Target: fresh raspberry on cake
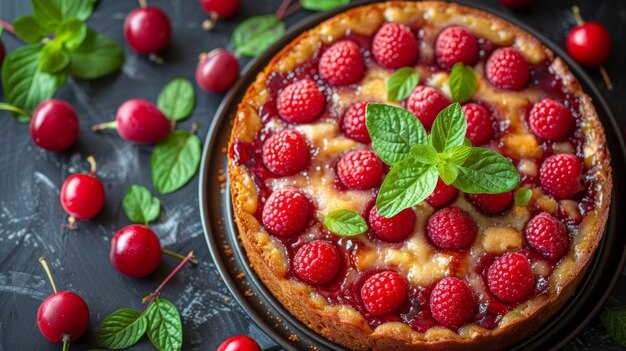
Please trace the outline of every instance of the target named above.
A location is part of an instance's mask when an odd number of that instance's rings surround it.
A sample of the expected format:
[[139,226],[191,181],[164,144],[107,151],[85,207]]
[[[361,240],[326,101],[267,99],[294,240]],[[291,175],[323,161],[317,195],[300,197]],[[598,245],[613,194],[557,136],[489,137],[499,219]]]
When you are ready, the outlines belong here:
[[458,189],[452,185],[447,185],[439,178],[436,186],[434,191],[426,200],[432,207],[439,208],[443,206],[447,205],[453,201],[456,197],[458,193]]
[[575,125],[575,122],[569,110],[563,104],[551,99],[547,98],[535,104],[532,108],[529,115],[529,122],[530,128],[534,134],[542,138],[550,140],[558,140],[568,136],[572,131]]
[[427,131],[430,131],[431,127],[439,112],[448,106],[450,102],[442,92],[432,87],[423,85],[419,85],[414,90],[409,97],[407,104],[407,107],[409,111],[416,115]]
[[477,62],[479,49],[477,41],[474,35],[466,28],[459,26],[451,26],[442,31],[439,35],[436,41],[436,55],[438,63],[445,68],[450,69],[458,62],[472,66]]
[[358,189],[363,190],[373,188],[381,183],[383,171],[383,163],[373,151],[369,150],[357,150],[350,152],[341,158],[337,165],[337,173],[339,178],[343,184],[352,189]]
[[340,252],[336,245],[327,241],[319,240],[315,240],[305,244],[299,248],[294,257],[293,262],[293,270],[298,277],[306,282],[317,285],[326,284],[333,280],[338,274],[342,267],[342,257]]
[[542,212],[530,220],[527,225],[525,231],[525,235],[528,245],[545,258],[549,260],[557,260],[567,253],[569,246],[569,239],[565,225],[547,212]]
[[506,253],[495,260],[488,269],[487,280],[489,290],[500,300],[507,303],[517,303],[525,301],[530,296],[533,291],[535,282],[534,274],[529,261],[525,256],[519,253]]
[[499,88],[516,91],[521,89],[527,86],[529,79],[529,74],[530,70],[527,62],[520,51],[511,47],[495,50],[487,61],[486,68],[486,74],[489,81],[495,86]]
[[376,61],[383,67],[395,69],[407,66],[412,66],[415,62],[419,54],[419,48],[415,37],[410,28],[404,25],[395,23],[385,23],[378,31],[374,37],[372,45],[372,53]]
[[383,240],[391,242],[399,242],[408,238],[413,232],[416,220],[416,215],[412,208],[405,209],[389,219],[379,215],[376,206],[373,206],[370,211],[368,218],[369,226],[377,237]]
[[303,170],[308,166],[310,159],[310,149],[304,136],[295,130],[287,129],[273,135],[264,142],[262,149],[262,157],[264,165],[273,173],[280,176],[286,176],[296,174]]
[[470,288],[467,283],[456,277],[447,277],[440,280],[434,287],[431,293],[429,305],[433,318],[443,325],[452,329],[456,329],[468,323],[474,318],[476,311],[476,301]]
[[281,118],[288,122],[295,123],[308,123],[313,121],[319,117],[323,110],[325,105],[325,97],[318,87],[315,82],[309,79],[304,79],[289,85],[281,92],[278,98],[278,111]]
[[366,124],[366,108],[369,101],[361,101],[351,105],[346,111],[343,118],[342,129],[345,135],[349,138],[361,143],[367,144],[371,142],[371,139]]
[[572,154],[558,154],[549,157],[544,161],[540,169],[540,184],[544,191],[559,200],[564,199],[571,198],[582,190],[581,180],[582,178],[582,164],[576,155]]
[[363,77],[365,73],[365,66],[364,59],[359,47],[355,42],[348,40],[344,40],[334,44],[322,54],[319,64],[319,73],[324,80],[335,86],[346,85],[359,82]]
[[395,311],[406,301],[408,285],[407,281],[397,273],[392,271],[384,271],[375,274],[368,278],[363,285],[360,291],[361,298],[367,310],[372,314],[376,316],[386,315]]
[[426,229],[427,234],[431,241],[436,247],[447,250],[461,250],[469,248],[476,238],[478,230],[477,226],[473,219],[464,211],[455,207],[447,207],[438,211],[429,218]]
[[495,215],[500,214],[506,211],[512,207],[514,200],[514,193],[511,191],[498,194],[467,194],[467,196],[470,201],[478,210],[484,214],[489,215]]
[[299,234],[305,227],[309,219],[310,206],[308,198],[296,188],[285,188],[273,192],[266,201],[262,213],[262,220],[263,224],[270,233],[276,236],[283,237],[291,237]]
[[490,141],[493,137],[494,133],[491,115],[483,106],[475,103],[470,103],[463,106],[462,109],[465,115],[467,125],[466,136],[472,143],[472,144],[477,146],[482,145]]

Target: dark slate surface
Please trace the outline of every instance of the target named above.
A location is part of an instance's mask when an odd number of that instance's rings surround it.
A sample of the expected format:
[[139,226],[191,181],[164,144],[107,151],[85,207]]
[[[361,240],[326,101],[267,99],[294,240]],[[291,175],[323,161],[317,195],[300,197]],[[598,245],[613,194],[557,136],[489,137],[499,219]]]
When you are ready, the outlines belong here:
[[[105,316],[116,309],[126,307],[142,309],[141,298],[153,290],[176,264],[176,260],[164,258],[159,270],[148,278],[133,281],[118,274],[108,262],[110,239],[115,231],[128,223],[119,205],[128,185],[139,184],[150,187],[150,147],[134,145],[123,141],[114,134],[96,135],[88,130],[91,124],[113,119],[118,105],[130,98],[143,98],[154,101],[163,85],[177,75],[192,79],[198,53],[229,45],[229,36],[237,22],[251,15],[275,13],[280,1],[245,0],[239,15],[230,21],[220,23],[210,34],[200,30],[201,22],[206,18],[197,0],[151,0],[151,4],[159,6],[169,14],[173,24],[173,41],[164,56],[165,64],[156,65],[133,53],[125,46],[122,31],[123,19],[137,5],[132,1],[100,1],[88,24],[123,45],[128,56],[121,73],[96,81],[71,80],[55,96],[71,103],[80,117],[81,133],[79,142],[68,151],[60,154],[49,153],[34,147],[29,138],[27,125],[19,124],[7,112],[0,112],[0,351],[29,350],[60,350],[59,346],[48,342],[40,335],[34,322],[39,303],[52,291],[36,258],[47,255],[60,288],[74,291],[84,297],[91,310],[91,325],[87,335],[72,345],[72,351],[95,348],[95,330]],[[222,340],[233,334],[249,334],[265,347],[273,344],[246,316],[244,311],[232,300],[224,302],[229,295],[211,261],[202,232],[198,210],[197,176],[182,191],[160,197],[163,204],[163,215],[153,226],[165,247],[180,252],[195,251],[202,264],[196,269],[183,269],[165,289],[163,295],[180,307],[184,325],[184,350],[215,350]],[[626,94],[624,87],[626,72],[626,52],[622,47],[626,42],[621,24],[626,21],[626,2],[618,0],[604,1],[581,1],[579,3],[584,19],[602,22],[611,29],[615,48],[607,68],[614,80],[615,91],[605,90],[598,72],[589,72],[601,89],[623,127],[626,122]],[[107,193],[106,207],[94,220],[82,223],[77,231],[69,232],[59,228],[65,217],[58,200],[60,185],[69,174],[88,169],[84,159],[91,153],[98,161],[98,175],[104,182]],[[571,0],[540,1],[531,12],[514,13],[502,8],[495,0],[476,1],[511,14],[539,30],[560,45],[564,45],[566,34],[575,23],[570,10]],[[612,341],[596,318],[566,349],[571,350],[619,350],[619,346]],[[211,119],[222,97],[198,91],[197,106],[191,119],[181,124],[180,128],[189,128],[192,120],[201,124],[200,136],[204,139]],[[1,0],[0,17],[7,20],[30,13],[29,0]],[[626,303],[626,276],[618,283],[609,304]],[[3,41],[9,52],[22,44],[6,32]],[[308,12],[300,10],[287,19],[289,25],[307,17]],[[144,340],[132,350],[153,350],[148,341]]]

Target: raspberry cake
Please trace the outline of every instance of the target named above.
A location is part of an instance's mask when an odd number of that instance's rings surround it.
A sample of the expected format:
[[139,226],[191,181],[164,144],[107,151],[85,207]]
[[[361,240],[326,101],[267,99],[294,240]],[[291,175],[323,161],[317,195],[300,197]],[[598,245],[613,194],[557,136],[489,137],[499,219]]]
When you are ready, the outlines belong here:
[[[332,18],[298,37],[275,57],[247,91],[236,115],[229,150],[229,174],[236,224],[250,263],[268,288],[290,313],[321,335],[352,350],[502,349],[528,337],[562,306],[573,293],[586,270],[602,236],[607,218],[611,191],[611,168],[603,130],[591,101],[564,63],[532,36],[517,27],[487,13],[459,5],[428,1],[424,2],[386,2],[355,8]],[[390,218],[382,216],[375,204],[379,189],[390,169],[373,150],[371,136],[366,125],[367,104],[373,101],[407,108],[428,131],[439,112],[453,102],[449,82],[450,68],[459,62],[474,68],[478,84],[470,100],[462,104],[467,124],[466,138],[473,144],[500,153],[515,166],[520,176],[519,188],[526,188],[528,201],[516,201],[515,191],[491,194],[465,194],[440,179],[430,197]],[[324,223],[325,216],[334,210],[349,210],[360,214],[367,224],[366,233],[345,237],[332,233]],[[420,75],[419,84],[400,102],[387,101],[387,82],[397,69],[409,66]]]

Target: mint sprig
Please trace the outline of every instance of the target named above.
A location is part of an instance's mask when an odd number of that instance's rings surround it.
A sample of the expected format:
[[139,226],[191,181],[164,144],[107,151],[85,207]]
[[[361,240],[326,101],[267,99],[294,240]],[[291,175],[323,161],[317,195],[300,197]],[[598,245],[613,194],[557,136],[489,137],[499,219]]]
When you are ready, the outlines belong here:
[[368,230],[368,227],[364,219],[357,213],[353,211],[345,209],[338,209],[340,210],[331,211],[325,216],[324,223],[331,232],[339,236],[354,236],[362,234]]
[[465,64],[459,62],[454,65],[449,76],[449,85],[452,96],[455,101],[462,103],[470,99],[473,95],[477,86],[477,80],[476,75],[472,67],[463,65]]
[[427,136],[425,129],[413,114],[402,108],[381,104],[368,104],[366,111],[366,125],[372,139],[372,147],[382,160],[392,167],[380,188],[376,203],[380,215],[388,218],[423,201],[432,194],[439,178],[466,193],[482,193],[495,194],[513,190],[518,186],[520,178],[515,166],[507,159],[498,153],[484,148],[473,147],[465,136],[467,125],[465,116],[459,103],[453,103],[439,113],[433,125],[431,134]]
[[390,78],[387,84],[387,100],[392,101],[401,101],[407,98],[418,84],[420,78],[417,72],[411,67],[404,67],[397,70]]

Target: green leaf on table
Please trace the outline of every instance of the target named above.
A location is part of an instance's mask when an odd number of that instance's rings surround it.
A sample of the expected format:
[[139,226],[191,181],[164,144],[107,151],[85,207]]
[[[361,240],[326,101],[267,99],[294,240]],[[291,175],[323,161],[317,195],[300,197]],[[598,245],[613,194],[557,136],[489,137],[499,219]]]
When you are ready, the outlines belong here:
[[154,187],[159,193],[164,194],[173,192],[184,186],[195,174],[199,166],[201,153],[200,139],[195,135],[183,130],[175,130],[169,134],[166,139],[156,144],[151,159],[152,176]]
[[173,304],[169,301],[161,298],[157,298],[153,302],[146,313],[146,318],[148,323],[147,332],[148,336],[154,347],[160,351],[177,351],[181,350],[183,337],[181,320],[179,312]]
[[33,16],[24,16],[18,18],[13,21],[13,26],[16,33],[22,40],[29,44],[37,44],[41,43],[44,38],[46,38],[49,32],[45,30]]
[[191,115],[195,105],[195,93],[193,85],[189,80],[182,78],[176,78],[168,83],[158,96],[157,104],[160,111],[164,113],[170,120],[177,121],[183,120]]
[[362,216],[353,211],[345,209],[338,209],[340,210],[331,211],[325,216],[324,223],[331,232],[339,236],[353,236],[362,234],[369,228]]
[[39,59],[39,69],[43,72],[50,73],[54,74],[62,71],[69,65],[70,61],[70,55],[64,48],[61,42],[54,40],[43,47],[40,54]]
[[514,197],[515,202],[516,206],[520,206],[521,207],[526,206],[529,202],[532,196],[532,190],[528,188],[524,187],[522,187],[515,192]]
[[93,9],[94,5],[97,0],[53,0],[58,4],[63,18],[66,19],[76,18],[82,21],[86,20],[91,16]]
[[109,74],[119,69],[122,65],[124,61],[124,53],[117,43],[105,36],[88,29],[85,40],[82,43],[71,55],[70,70],[71,74],[79,78],[88,79],[95,79]]
[[463,145],[467,128],[465,116],[459,103],[453,103],[441,111],[432,125],[430,143],[438,152],[448,152],[454,147]]
[[264,15],[262,16],[254,16],[247,19],[240,23],[234,30],[231,40],[233,46],[237,54],[251,57],[255,57],[259,55],[270,46],[280,39],[285,33],[285,24],[278,19],[275,15]]
[[410,152],[411,156],[418,161],[424,164],[429,165],[435,165],[439,163],[440,159],[436,150],[432,146],[425,144],[418,144],[420,145],[415,145],[411,147]]
[[0,38],[1,38],[4,31],[4,27],[0,26]]
[[34,17],[43,28],[49,33],[55,31],[58,26],[64,18],[60,7],[59,0],[31,0],[33,11]]
[[300,3],[304,9],[312,11],[328,11],[333,9],[342,5],[348,4],[350,0],[300,0]]
[[65,20],[60,24],[55,33],[56,36],[55,41],[61,42],[66,49],[70,51],[76,50],[84,41],[87,35],[87,27],[84,22],[78,19],[74,18],[74,19]]
[[159,217],[161,205],[160,200],[152,195],[148,189],[139,185],[131,185],[123,199],[122,203],[124,211],[131,222],[135,223],[146,224],[155,220]]
[[419,76],[412,67],[404,67],[397,70],[389,79],[387,85],[387,100],[392,101],[400,101],[408,98],[411,93],[419,83]]
[[520,177],[515,166],[508,159],[496,152],[486,149],[474,147],[469,156],[462,165],[457,166],[459,173],[453,185],[460,190],[466,193],[474,194],[478,193],[493,194],[497,194],[512,190],[516,188],[520,181]]
[[476,75],[472,67],[463,65],[463,63],[459,62],[454,65],[449,76],[449,83],[450,91],[454,100],[457,102],[462,103],[470,99],[474,94],[477,84]]
[[98,330],[96,338],[98,345],[110,349],[124,349],[132,346],[139,341],[146,331],[147,327],[147,322],[145,317],[141,312],[131,309],[125,308],[116,311],[105,318]]
[[618,306],[616,307],[606,307],[602,313],[600,319],[602,323],[611,337],[622,346],[626,347],[626,306]]

